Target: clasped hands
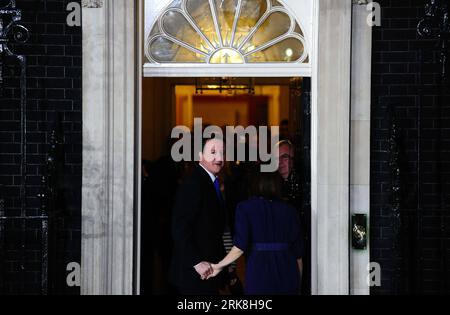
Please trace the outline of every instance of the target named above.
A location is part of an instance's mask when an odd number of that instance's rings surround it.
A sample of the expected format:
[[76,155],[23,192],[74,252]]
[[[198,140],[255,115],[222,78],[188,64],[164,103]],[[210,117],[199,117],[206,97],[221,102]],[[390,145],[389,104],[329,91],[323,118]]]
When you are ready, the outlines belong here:
[[224,269],[217,264],[213,264],[208,262],[202,262],[200,263],[194,267],[196,271],[200,276],[202,280],[207,280],[211,278],[215,277]]

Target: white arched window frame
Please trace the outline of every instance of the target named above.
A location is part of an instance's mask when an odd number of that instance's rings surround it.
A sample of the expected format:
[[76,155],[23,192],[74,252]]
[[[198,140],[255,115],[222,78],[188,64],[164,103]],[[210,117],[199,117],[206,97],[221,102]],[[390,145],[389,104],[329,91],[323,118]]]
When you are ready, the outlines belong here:
[[[232,76],[236,77],[253,76],[297,76],[310,77],[312,73],[312,59],[314,52],[312,42],[312,24],[313,0],[299,0],[287,6],[283,1],[277,1],[280,5],[272,6],[272,0],[267,0],[267,10],[240,44],[241,49],[247,40],[251,39],[268,17],[277,12],[281,12],[289,16],[291,20],[289,31],[280,36],[276,37],[247,54],[243,54],[237,49],[230,47],[229,43],[223,43],[217,19],[212,11],[218,36],[218,46],[212,43],[210,51],[201,51],[195,48],[167,33],[162,25],[164,15],[168,12],[178,12],[183,15],[190,25],[202,38],[207,43],[212,42],[203,36],[195,22],[186,9],[186,0],[181,0],[180,8],[171,8],[172,0],[157,1],[145,0],[145,6],[144,63],[144,77],[174,77],[188,74],[197,77],[209,76],[212,70],[216,76]],[[303,44],[303,52],[300,58],[291,62],[285,61],[259,62],[254,63],[246,61],[247,56],[275,45],[289,38],[294,38]],[[150,46],[156,38],[165,38],[180,46],[205,57],[204,62],[163,62],[153,59],[149,50]],[[210,63],[211,57],[220,50],[230,49],[237,52],[244,61],[240,63]],[[214,0],[205,0],[210,6],[214,8]],[[245,12],[239,12],[236,14],[245,14]]]

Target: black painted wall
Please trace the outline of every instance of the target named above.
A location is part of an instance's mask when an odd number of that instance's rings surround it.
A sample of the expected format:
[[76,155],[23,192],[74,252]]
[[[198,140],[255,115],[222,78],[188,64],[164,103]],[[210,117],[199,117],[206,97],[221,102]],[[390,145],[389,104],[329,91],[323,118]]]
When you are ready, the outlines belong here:
[[[440,78],[439,52],[437,41],[420,39],[416,33],[416,27],[419,21],[424,15],[425,0],[381,0],[382,14],[381,27],[375,27],[373,43],[371,177],[371,261],[380,263],[382,268],[382,287],[372,289],[372,294],[401,294],[416,293],[421,294],[450,293],[450,206],[450,110],[449,87],[450,81],[442,82]],[[400,179],[400,215],[397,220],[393,210],[392,169],[390,162],[390,140],[392,119],[397,120]],[[395,233],[397,225],[399,233]]]
[[[66,265],[71,262],[80,262],[81,232],[81,165],[82,161],[81,66],[81,27],[70,27],[66,24],[68,0],[18,0],[17,5],[23,12],[23,24],[31,31],[31,37],[27,44],[13,46],[13,52],[27,56],[27,75],[28,139],[27,216],[39,215],[40,201],[37,196],[42,190],[41,178],[46,174],[46,161],[49,148],[51,130],[56,128],[59,118],[64,140],[64,168],[60,173],[59,202],[56,210],[60,211],[54,230],[56,242],[51,252],[49,292],[61,294],[79,294],[79,288],[68,288],[65,283]],[[29,294],[41,294],[41,264],[42,250],[41,243],[42,231],[40,221],[28,221],[26,226],[25,247],[22,251],[21,220],[10,220],[4,225],[1,246],[0,292],[8,294],[24,293]],[[5,199],[5,216],[20,215],[20,200],[19,196],[20,178],[20,106],[19,74],[18,68],[9,62],[4,68],[6,73],[5,84],[0,102],[0,197]],[[22,266],[21,259],[25,255],[26,263]]]

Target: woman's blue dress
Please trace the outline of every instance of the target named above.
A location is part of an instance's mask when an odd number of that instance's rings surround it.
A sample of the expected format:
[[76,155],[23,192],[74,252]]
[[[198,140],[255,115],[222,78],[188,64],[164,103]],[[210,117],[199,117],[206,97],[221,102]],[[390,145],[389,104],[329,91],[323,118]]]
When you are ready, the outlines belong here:
[[272,201],[262,198],[253,198],[238,205],[236,211],[234,245],[245,252],[247,260],[245,282],[245,294],[250,295],[296,295],[299,291],[299,274],[297,262],[303,256],[303,241],[301,235],[299,218],[295,209],[286,203],[279,201]]

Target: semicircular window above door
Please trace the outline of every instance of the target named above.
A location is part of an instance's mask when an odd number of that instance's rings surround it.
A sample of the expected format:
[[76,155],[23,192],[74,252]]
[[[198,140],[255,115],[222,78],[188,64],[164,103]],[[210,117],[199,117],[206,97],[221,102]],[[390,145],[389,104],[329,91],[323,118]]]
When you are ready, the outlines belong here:
[[308,52],[304,35],[300,25],[284,6],[275,0],[175,0],[158,16],[147,39],[145,47],[146,57],[153,63],[161,64],[172,63],[217,64],[249,64],[272,63],[308,63]]

